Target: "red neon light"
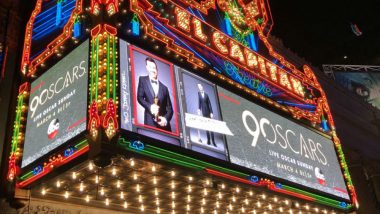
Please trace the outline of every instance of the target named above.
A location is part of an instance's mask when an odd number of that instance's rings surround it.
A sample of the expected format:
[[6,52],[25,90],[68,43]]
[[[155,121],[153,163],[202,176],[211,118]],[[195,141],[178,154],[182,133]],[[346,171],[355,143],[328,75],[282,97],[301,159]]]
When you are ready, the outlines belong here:
[[100,13],[100,5],[104,4],[109,15],[112,15],[118,12],[118,0],[91,0],[91,9],[92,13],[96,15]]
[[118,123],[116,117],[116,105],[114,103],[112,98],[108,100],[106,108],[107,109],[106,113],[107,112],[103,119],[103,125],[102,123],[103,128],[106,128],[112,123],[115,130],[119,129],[118,128]]
[[20,84],[19,90],[19,94],[20,94],[28,90],[29,90],[30,84],[27,82],[23,83],[21,86]]
[[112,35],[115,36],[117,35],[117,29],[114,27],[110,25],[106,24],[102,25],[104,24],[99,24],[95,26],[91,31],[91,37],[95,37],[100,34],[104,32],[107,32]]
[[8,170],[7,179],[10,181],[12,181],[19,172],[19,169],[16,164],[16,158],[14,153],[13,152],[9,159]]
[[227,178],[227,179],[243,183],[248,184],[255,186],[263,186],[266,184],[262,182],[255,183],[246,179],[245,179],[238,177],[234,176],[224,173],[214,170],[206,168],[205,171],[210,174],[221,177]]
[[100,125],[100,118],[98,114],[97,102],[95,101],[93,101],[89,109],[89,117],[88,130],[98,129]]

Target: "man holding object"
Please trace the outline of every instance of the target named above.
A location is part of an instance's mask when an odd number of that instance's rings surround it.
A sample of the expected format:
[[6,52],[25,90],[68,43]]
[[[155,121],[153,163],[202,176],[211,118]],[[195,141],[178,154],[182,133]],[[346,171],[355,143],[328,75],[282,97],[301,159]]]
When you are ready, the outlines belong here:
[[158,70],[156,62],[150,57],[145,58],[146,65],[146,69],[148,73],[148,76],[140,76],[139,79],[137,94],[137,99],[140,105],[144,107],[144,124],[153,127],[162,129],[170,132],[171,128],[170,121],[173,115],[173,110],[169,93],[168,89],[163,83],[158,80]]

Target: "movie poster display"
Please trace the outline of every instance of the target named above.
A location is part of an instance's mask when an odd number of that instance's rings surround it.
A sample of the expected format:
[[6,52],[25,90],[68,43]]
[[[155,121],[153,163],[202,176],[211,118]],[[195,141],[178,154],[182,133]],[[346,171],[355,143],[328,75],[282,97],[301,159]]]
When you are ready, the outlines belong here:
[[31,90],[30,95],[23,154],[22,167],[24,167],[75,137],[86,129],[88,73],[88,60],[89,42],[86,41],[70,53],[31,84]]
[[230,158],[232,163],[242,166],[270,175],[337,196],[342,198],[349,199],[348,193],[338,161],[332,140],[329,139],[291,121],[264,108],[234,94],[218,86],[218,92],[223,118],[227,123],[234,135],[232,136],[226,135]]
[[227,134],[231,134],[230,130],[222,120],[220,112],[218,98],[216,92],[216,86],[209,82],[178,67],[176,67],[177,74],[179,79],[178,83],[178,87],[181,91],[182,116],[185,128],[185,137],[186,147],[198,152],[222,159],[227,160],[227,153],[224,135]]
[[[138,48],[133,46],[128,46],[128,56],[122,56],[125,60],[129,56],[130,61],[131,95],[131,101],[133,106],[132,111],[132,116],[133,130],[143,135],[164,141],[176,145],[180,145],[179,134],[180,136],[177,100],[177,93],[176,91],[173,64]],[[124,102],[127,101],[126,95],[123,91],[125,97]],[[127,119],[123,115],[121,119]],[[124,67],[120,68],[123,72]],[[123,80],[123,76],[120,78]]]

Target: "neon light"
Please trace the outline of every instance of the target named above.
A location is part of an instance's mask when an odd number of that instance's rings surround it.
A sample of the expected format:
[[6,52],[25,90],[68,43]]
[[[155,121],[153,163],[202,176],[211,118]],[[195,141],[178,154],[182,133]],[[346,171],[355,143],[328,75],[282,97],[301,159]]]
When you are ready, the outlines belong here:
[[132,35],[135,36],[139,36],[140,34],[140,23],[138,18],[136,14],[134,14],[132,19],[131,22],[132,27],[131,25],[131,27]]
[[258,51],[258,47],[256,42],[254,33],[250,33],[248,36],[248,43],[250,48],[257,52]]
[[19,150],[20,145],[24,142],[23,135],[24,137],[24,129],[25,129],[21,121],[25,121],[26,111],[26,106],[27,98],[29,95],[28,90],[29,92],[30,86],[28,82],[26,82],[19,87],[19,94],[17,99],[16,116],[14,123],[14,127],[11,145],[11,150],[9,158],[8,167],[7,179],[12,182],[17,175],[18,175],[19,171],[18,163],[20,159],[20,154]]
[[[78,15],[82,13],[82,0],[73,0],[68,3],[76,3],[74,7],[75,9],[71,11],[70,15],[67,22],[63,28],[62,33],[58,36],[51,42],[48,45],[42,52],[33,58],[30,57],[31,51],[33,31],[34,24],[36,20],[36,17],[40,15],[43,0],[38,0],[35,8],[30,19],[29,20],[26,27],[24,43],[23,53],[22,57],[21,68],[24,69],[23,73],[29,75],[27,76],[32,76],[36,71],[37,66],[44,62],[48,57],[55,53],[55,52],[66,40],[71,38],[71,29],[73,29],[74,21],[74,14],[78,14]],[[69,7],[68,10],[72,10]],[[62,9],[65,10],[65,8]]]
[[232,37],[233,35],[232,31],[231,24],[230,20],[227,15],[224,17],[224,19],[225,33],[230,36]]
[[71,155],[67,156],[64,155],[65,150],[60,154],[53,157],[49,158],[49,162],[43,164],[43,167],[39,166],[36,167],[31,171],[19,177],[21,181],[16,184],[17,187],[22,188],[27,186],[37,180],[53,171],[54,169],[67,163],[84,154],[89,150],[89,146],[86,140],[85,140],[80,142],[76,145],[82,145],[78,148],[74,146],[74,147],[78,149],[74,151]]
[[[118,145],[122,146],[124,149],[142,154],[189,168],[197,170],[203,170],[210,174],[231,180],[259,187],[265,187],[273,191],[289,195],[306,200],[334,207],[341,209],[348,210],[352,208],[351,204],[348,205],[344,202],[325,197],[289,186],[274,182],[269,179],[260,179],[256,176],[252,176],[247,174],[232,170],[202,161],[164,149],[159,148],[139,141],[129,142],[121,138],[118,143]],[[348,206],[342,206],[342,204],[346,204]]]
[[207,37],[203,32],[200,20],[196,19],[193,19],[192,21],[194,28],[194,35],[199,39],[205,42],[207,41]]
[[178,8],[180,7],[175,7],[174,12],[175,16],[176,14],[177,26],[180,28],[186,31],[186,32],[190,32],[190,14],[186,13],[186,11],[182,9]]

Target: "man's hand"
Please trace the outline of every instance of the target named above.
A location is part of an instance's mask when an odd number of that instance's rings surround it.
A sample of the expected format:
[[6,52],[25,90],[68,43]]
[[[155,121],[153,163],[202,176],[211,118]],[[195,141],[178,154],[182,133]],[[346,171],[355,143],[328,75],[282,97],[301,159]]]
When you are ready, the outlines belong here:
[[159,119],[159,120],[158,124],[163,127],[165,127],[167,125],[167,121],[165,117],[160,116]]
[[152,104],[150,108],[151,114],[154,115],[158,115],[159,111],[159,106],[155,104]]
[[210,113],[210,118],[213,118],[213,113]]

